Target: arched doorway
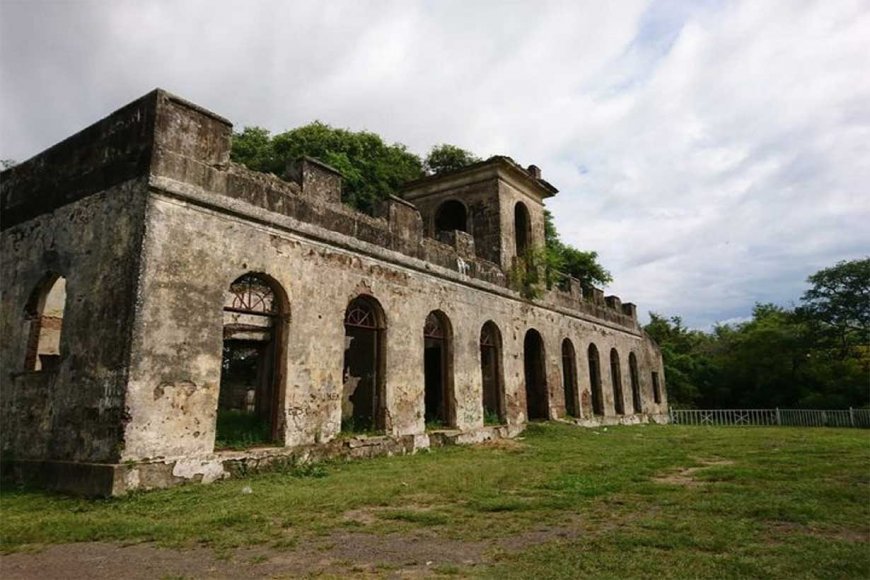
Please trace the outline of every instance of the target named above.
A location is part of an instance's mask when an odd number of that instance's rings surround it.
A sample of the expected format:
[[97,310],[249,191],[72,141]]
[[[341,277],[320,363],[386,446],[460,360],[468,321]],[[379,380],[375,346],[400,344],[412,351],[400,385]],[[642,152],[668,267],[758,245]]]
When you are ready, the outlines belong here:
[[460,230],[464,232],[468,232],[467,210],[464,204],[457,200],[449,200],[442,203],[438,208],[435,215],[435,226],[436,232]]
[[360,432],[384,430],[385,387],[385,341],[386,323],[383,311],[379,303],[372,296],[362,295],[349,302],[345,315],[345,347],[343,379],[342,414],[342,432]]
[[614,406],[616,414],[623,415],[625,414],[625,408],[622,389],[620,360],[617,350],[613,348],[610,353],[611,371],[612,386],[614,401]]
[[517,202],[515,206],[514,218],[515,236],[515,243],[516,255],[521,257],[525,255],[531,244],[531,222],[529,213],[527,208],[523,202]]
[[453,392],[452,345],[452,330],[448,317],[442,311],[432,311],[426,318],[423,331],[424,341],[424,414],[426,425],[430,427],[445,427],[455,425]]
[[639,382],[639,378],[637,360],[635,353],[631,352],[629,356],[629,364],[631,388],[632,392],[633,409],[635,413],[642,413],[642,405],[641,392]]
[[281,402],[283,398],[283,362],[285,358],[285,327],[289,306],[283,289],[272,279],[264,274],[248,273],[231,283],[223,308],[223,347],[216,430],[216,447],[246,447],[281,441]]
[[480,340],[481,367],[483,391],[484,424],[500,424],[506,421],[504,409],[503,396],[502,342],[501,334],[497,326],[491,321],[487,321],[481,329]]
[[593,412],[595,416],[605,416],[604,406],[600,367],[600,362],[598,349],[594,343],[590,343],[588,350],[588,362]]
[[549,405],[547,393],[545,352],[543,340],[539,332],[533,328],[526,332],[524,343],[524,371],[528,419],[549,419]]
[[570,339],[567,338],[562,341],[562,361],[563,383],[564,394],[565,400],[566,414],[572,417],[579,417],[579,401],[576,376],[576,357],[574,348]]
[[61,363],[60,344],[66,300],[66,279],[56,274],[49,274],[35,287],[25,307],[25,320],[29,327],[27,331],[27,341],[24,366],[27,371],[50,371],[57,370]]

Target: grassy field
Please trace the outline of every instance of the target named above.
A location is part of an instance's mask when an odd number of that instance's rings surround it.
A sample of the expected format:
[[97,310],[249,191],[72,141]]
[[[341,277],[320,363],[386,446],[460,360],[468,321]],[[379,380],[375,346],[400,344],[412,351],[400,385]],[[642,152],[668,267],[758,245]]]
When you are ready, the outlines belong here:
[[[644,426],[592,430],[557,424],[535,424],[517,442],[441,449],[430,453],[289,470],[218,483],[137,494],[121,499],[91,501],[32,491],[5,488],[0,499],[3,553],[38,549],[47,544],[99,541],[127,543],[149,542],[172,548],[207,547],[226,559],[249,545],[266,550],[256,557],[267,561],[272,555],[314,545],[328,557],[336,542],[395,541],[410,537],[467,557],[448,558],[427,569],[441,575],[556,578],[595,577],[783,577],[870,578],[870,432],[857,430],[777,428],[724,428]],[[361,568],[355,557],[336,557],[330,573],[394,573],[408,562]],[[378,564],[377,547],[364,560]]]

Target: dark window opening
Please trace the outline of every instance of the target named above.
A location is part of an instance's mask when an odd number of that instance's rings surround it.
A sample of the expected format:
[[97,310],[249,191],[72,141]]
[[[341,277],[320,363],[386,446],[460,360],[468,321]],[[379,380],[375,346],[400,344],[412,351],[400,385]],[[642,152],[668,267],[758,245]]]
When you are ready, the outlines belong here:
[[515,206],[515,218],[514,222],[516,255],[521,256],[525,255],[531,243],[531,224],[528,210],[522,202],[518,202]]
[[433,428],[454,426],[452,392],[452,352],[450,323],[446,316],[440,311],[433,311],[427,316],[424,326],[424,414],[426,425]]
[[579,408],[578,393],[576,375],[575,351],[572,342],[566,338],[562,344],[562,360],[563,384],[565,400],[566,414],[572,417],[580,417]]
[[593,415],[601,416],[605,415],[601,378],[599,355],[597,348],[594,344],[590,344],[588,351],[588,362],[590,378],[590,383],[593,411]]
[[55,371],[59,368],[61,360],[60,346],[66,300],[66,279],[56,274],[50,274],[39,283],[31,294],[25,309],[25,321],[28,326],[25,360],[25,369],[31,371]]
[[632,395],[633,409],[635,413],[642,413],[642,403],[640,386],[639,381],[638,368],[636,355],[632,352],[629,356],[629,364],[630,376]]
[[444,202],[439,206],[435,216],[435,227],[437,232],[459,230],[464,232],[468,232],[467,211],[464,205],[460,202],[456,200],[449,200]]
[[653,371],[651,374],[652,378],[653,390],[654,400],[656,404],[660,404],[662,402],[661,393],[661,389],[659,381],[659,377],[658,372]]
[[483,400],[484,424],[500,424],[506,421],[503,400],[503,377],[501,343],[501,335],[497,326],[489,320],[482,327],[480,338],[481,368],[483,387]]
[[281,366],[284,348],[284,328],[287,310],[286,299],[280,287],[268,277],[258,274],[246,274],[232,283],[224,305],[223,347],[216,430],[216,448],[244,448],[281,441],[281,405],[283,374]]
[[524,341],[524,372],[527,407],[528,419],[548,419],[549,417],[544,346],[542,338],[538,331],[531,329],[526,334]]
[[625,414],[625,409],[622,388],[620,362],[618,353],[616,349],[612,349],[610,354],[611,368],[611,376],[615,410],[616,414],[623,415]]
[[342,413],[341,431],[358,433],[384,430],[384,415],[385,327],[383,311],[375,299],[368,296],[360,296],[352,301],[347,308],[345,318],[345,346],[343,380]]

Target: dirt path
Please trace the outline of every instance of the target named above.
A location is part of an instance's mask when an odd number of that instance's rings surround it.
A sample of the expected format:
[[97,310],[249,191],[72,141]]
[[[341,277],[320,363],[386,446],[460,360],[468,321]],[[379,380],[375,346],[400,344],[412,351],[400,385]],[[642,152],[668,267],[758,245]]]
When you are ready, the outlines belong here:
[[557,539],[576,536],[580,529],[573,527],[545,528],[498,540],[468,541],[447,539],[424,533],[379,535],[360,532],[339,532],[306,544],[284,549],[264,548],[237,549],[229,558],[218,558],[212,549],[202,548],[179,550],[158,547],[152,544],[121,545],[112,543],[95,542],[53,545],[38,551],[0,556],[0,575],[5,580],[30,579],[52,580],[123,578],[127,580],[166,578],[287,578],[311,575],[322,575],[400,578],[434,576],[444,573],[468,572],[474,567],[487,563],[494,552],[500,549],[512,550]]

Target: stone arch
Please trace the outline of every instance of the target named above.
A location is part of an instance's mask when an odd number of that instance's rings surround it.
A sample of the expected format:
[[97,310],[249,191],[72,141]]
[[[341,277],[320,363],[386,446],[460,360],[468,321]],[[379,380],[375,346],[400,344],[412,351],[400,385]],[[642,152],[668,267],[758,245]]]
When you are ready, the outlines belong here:
[[342,416],[341,431],[350,432],[381,431],[385,429],[385,398],[386,348],[386,319],[382,306],[373,296],[363,294],[351,300],[345,312],[345,345],[343,371]]
[[502,340],[501,333],[497,325],[492,321],[488,321],[481,327],[480,340],[481,370],[482,376],[482,393],[484,417],[484,424],[505,423],[506,417],[504,399],[504,389],[502,351]]
[[529,329],[526,333],[524,341],[524,372],[527,408],[527,415],[529,419],[549,419],[549,404],[548,389],[546,377],[546,356],[544,342],[540,333],[534,329]]
[[433,310],[427,316],[423,327],[424,349],[424,416],[426,424],[435,427],[451,427],[456,425],[453,358],[453,335],[452,326],[449,319],[442,310]]
[[284,415],[283,411],[287,333],[290,308],[286,292],[274,278],[259,272],[248,272],[230,283],[223,305],[223,342],[216,425],[216,446],[252,446],[271,443],[283,444]]
[[25,323],[28,327],[26,333],[27,339],[24,366],[27,371],[54,371],[59,367],[61,360],[61,336],[63,328],[63,320],[66,307],[66,279],[56,273],[49,273],[36,285],[29,298],[25,307]]
[[458,230],[465,232],[469,232],[468,211],[466,207],[461,201],[455,199],[451,199],[443,202],[439,205],[435,213],[434,222],[435,230],[436,234],[444,231],[448,232]]
[[633,409],[634,413],[643,413],[642,404],[641,391],[639,381],[638,367],[637,358],[634,352],[630,352],[629,357],[630,385],[631,385]]
[[614,401],[614,409],[616,414],[621,415],[625,415],[625,408],[622,387],[620,360],[619,355],[615,347],[610,350],[611,377]]
[[588,365],[589,369],[593,414],[597,416],[603,416],[605,413],[601,377],[599,352],[595,344],[591,342],[588,348]]
[[566,337],[562,342],[562,372],[566,414],[572,417],[580,417],[579,396],[577,386],[576,355],[572,341]]
[[523,202],[519,201],[515,204],[514,211],[514,218],[515,250],[517,256],[522,256],[530,249],[532,242],[531,219],[528,209]]

